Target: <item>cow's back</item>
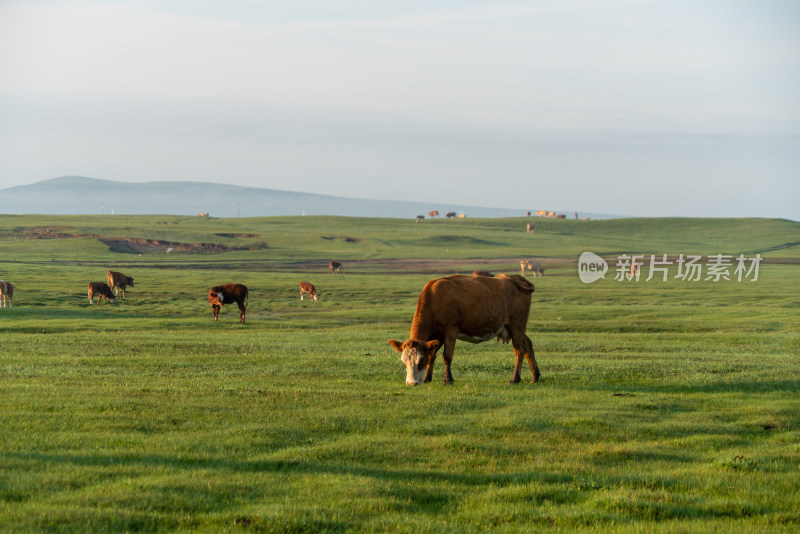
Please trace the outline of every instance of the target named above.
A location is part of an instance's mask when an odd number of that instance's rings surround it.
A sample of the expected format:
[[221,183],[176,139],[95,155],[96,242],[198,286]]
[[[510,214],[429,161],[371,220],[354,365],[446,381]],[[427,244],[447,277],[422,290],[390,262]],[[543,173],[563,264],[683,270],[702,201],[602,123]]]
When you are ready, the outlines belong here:
[[454,275],[429,281],[424,288],[419,299],[412,330],[438,331],[451,326],[457,327],[461,332],[482,335],[489,330],[495,331],[512,321],[526,324],[529,315],[531,298],[535,286],[526,279],[518,275],[506,275],[502,274],[494,277]]

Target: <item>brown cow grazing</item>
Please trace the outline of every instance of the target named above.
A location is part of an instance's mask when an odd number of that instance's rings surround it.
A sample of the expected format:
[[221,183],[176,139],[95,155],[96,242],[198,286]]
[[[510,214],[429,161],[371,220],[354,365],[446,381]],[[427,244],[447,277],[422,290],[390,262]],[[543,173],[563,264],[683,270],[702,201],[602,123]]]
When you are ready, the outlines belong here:
[[315,301],[317,301],[317,294],[315,286],[313,284],[306,282],[300,282],[300,295],[301,301],[304,300],[304,293],[308,293],[311,298]]
[[125,299],[125,289],[127,286],[134,287],[134,277],[129,277],[119,272],[109,270],[107,274],[107,280],[108,284],[114,292],[115,296],[118,295],[120,288],[122,291],[122,298]]
[[527,359],[531,368],[532,382],[538,381],[540,376],[531,340],[525,335],[534,285],[522,276],[501,274],[496,277],[454,275],[429,281],[420,295],[411,328],[409,339],[404,342],[390,339],[389,344],[402,354],[402,360],[406,368],[406,385],[417,385],[431,380],[436,353],[443,345],[444,384],[452,384],[451,364],[456,340],[478,343],[494,338],[505,342],[512,341],[516,361],[510,384],[519,383],[523,357]]
[[429,216],[432,218],[439,217],[439,211],[437,210],[433,210],[429,212]]
[[93,304],[93,298],[96,294],[98,298],[97,303],[99,304],[102,299],[106,298],[108,302],[115,303],[115,297],[110,288],[105,282],[90,282],[88,286],[88,296],[90,304]]
[[448,212],[447,214],[446,212],[446,217],[449,218],[455,218],[457,216],[456,212]]
[[472,276],[480,276],[493,277],[494,275],[490,271],[486,270],[477,270],[473,271]]
[[338,274],[340,269],[342,265],[341,263],[334,261],[330,261],[329,264],[329,274]]
[[217,322],[220,309],[222,305],[235,302],[238,306],[240,314],[240,323],[245,323],[245,317],[246,307],[248,303],[248,291],[247,287],[241,284],[236,284],[230,283],[210,288],[207,298],[212,307],[213,320]]
[[14,287],[11,283],[6,281],[0,280],[0,298],[2,301],[2,307],[12,307],[12,301],[13,297]]

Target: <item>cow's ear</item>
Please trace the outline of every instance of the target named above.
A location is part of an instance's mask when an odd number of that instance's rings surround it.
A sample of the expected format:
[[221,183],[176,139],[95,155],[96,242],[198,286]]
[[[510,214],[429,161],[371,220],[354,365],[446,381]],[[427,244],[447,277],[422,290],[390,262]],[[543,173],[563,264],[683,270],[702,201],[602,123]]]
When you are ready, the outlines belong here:
[[436,340],[432,340],[428,342],[427,341],[426,346],[429,351],[434,352],[440,347],[441,343],[440,341]]
[[399,341],[391,339],[389,339],[388,342],[392,347],[394,347],[397,352],[402,352],[403,348],[402,347],[403,343]]

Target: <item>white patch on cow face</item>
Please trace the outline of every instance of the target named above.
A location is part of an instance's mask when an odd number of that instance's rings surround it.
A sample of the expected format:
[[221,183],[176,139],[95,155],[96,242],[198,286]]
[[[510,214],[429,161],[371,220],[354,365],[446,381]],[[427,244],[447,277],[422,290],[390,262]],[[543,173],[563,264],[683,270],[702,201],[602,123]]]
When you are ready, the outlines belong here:
[[412,346],[408,346],[403,349],[403,351],[401,359],[405,366],[407,371],[406,384],[409,385],[419,385],[423,383],[425,372],[426,372],[427,360],[421,352],[416,348]]
[[220,305],[223,304],[224,304],[224,297],[222,293],[218,293],[217,296],[217,297],[219,300]]

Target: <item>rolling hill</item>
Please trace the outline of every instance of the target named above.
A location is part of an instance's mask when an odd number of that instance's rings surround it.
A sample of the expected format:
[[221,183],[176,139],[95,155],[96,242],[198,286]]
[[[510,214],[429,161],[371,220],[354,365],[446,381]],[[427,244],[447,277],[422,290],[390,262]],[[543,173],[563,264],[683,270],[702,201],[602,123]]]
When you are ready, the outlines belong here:
[[[203,182],[162,182],[130,183],[75,176],[66,176],[0,190],[0,214],[52,214],[56,215],[109,214],[157,214],[190,215],[207,212],[213,217],[301,215],[334,215],[364,217],[413,218],[418,214],[426,214],[436,208],[443,215],[447,212],[465,213],[468,217],[496,217],[522,215],[521,210],[445,204],[440,202],[416,202],[352,198]],[[611,218],[607,215],[581,213],[581,217]]]

